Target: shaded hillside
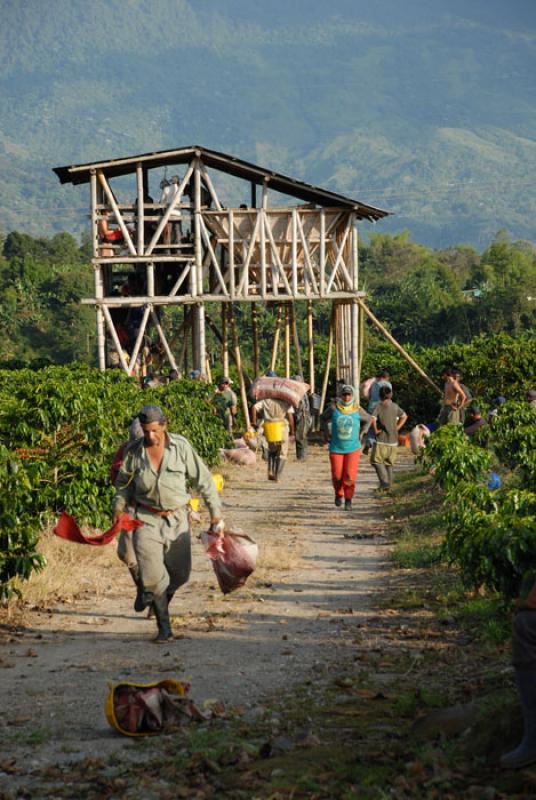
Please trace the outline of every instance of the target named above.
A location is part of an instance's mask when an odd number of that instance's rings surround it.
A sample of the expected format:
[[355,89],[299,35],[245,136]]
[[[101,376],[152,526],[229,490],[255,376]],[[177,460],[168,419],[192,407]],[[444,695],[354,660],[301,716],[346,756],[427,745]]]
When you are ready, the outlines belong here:
[[50,167],[195,143],[229,152],[392,210],[396,216],[380,225],[382,230],[412,229],[413,237],[438,248],[460,240],[482,247],[499,228],[507,228],[515,238],[535,239],[536,183],[536,110],[533,85],[536,44],[534,4],[518,0],[507,10],[496,0],[450,3],[447,15],[442,0],[366,3],[362,0],[335,0],[328,8],[317,0],[255,4],[239,0],[161,0],[153,4],[115,0],[53,0],[45,7],[39,0],[3,1],[0,37],[0,167],[3,177],[0,219],[4,228],[25,230],[37,235],[66,229],[76,232],[85,227],[88,198],[85,190],[59,186]]

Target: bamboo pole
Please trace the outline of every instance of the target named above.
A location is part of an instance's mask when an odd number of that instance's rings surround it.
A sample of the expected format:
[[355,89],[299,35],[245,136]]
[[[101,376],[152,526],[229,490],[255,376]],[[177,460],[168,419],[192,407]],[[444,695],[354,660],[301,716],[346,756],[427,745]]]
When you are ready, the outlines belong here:
[[282,323],[282,307],[281,304],[278,308],[276,323],[275,328],[273,345],[272,350],[272,355],[270,365],[270,370],[275,371],[278,355],[279,344],[281,327]]
[[152,319],[161,341],[172,369],[178,371],[176,362],[172,352],[162,328],[160,321],[157,314],[151,305],[151,315]]
[[252,334],[253,344],[253,370],[255,378],[259,375],[260,367],[260,359],[258,335],[258,317],[257,304],[253,303],[251,307]]
[[309,373],[310,392],[315,393],[315,382],[314,359],[314,349],[313,326],[313,306],[312,301],[308,301],[307,308],[307,327],[308,349]]
[[233,346],[235,354],[235,359],[239,380],[241,398],[244,417],[247,431],[251,428],[246,388],[244,378],[241,361],[241,355],[238,340],[236,321],[232,306],[230,309],[230,318]]
[[384,326],[379,321],[362,300],[358,300],[359,305],[365,313],[382,334],[397,350],[404,358],[426,381],[434,389],[442,396],[443,392],[426,374],[424,371],[394,338]]
[[227,304],[223,303],[221,310],[221,342],[222,346],[221,350],[222,354],[222,363],[224,376],[229,376],[229,361],[228,338],[228,311]]
[[331,364],[333,347],[334,333],[336,322],[336,307],[333,305],[330,322],[327,354],[326,359],[326,364],[322,387],[320,407],[320,414],[324,411],[326,396],[329,379],[329,373]]
[[141,163],[136,164],[137,194],[137,218],[136,222],[137,244],[137,249],[138,255],[142,256],[144,253],[144,226],[144,201],[145,197],[143,177],[143,169]]
[[138,254],[134,246],[129,232],[126,226],[114,196],[103,173],[99,170],[97,173],[98,180],[106,195],[114,213],[117,222],[122,232],[125,244],[126,244],[131,255],[136,257]]
[[290,319],[289,308],[288,304],[285,308],[285,373],[285,377],[288,378],[290,377]]
[[300,343],[299,340],[296,317],[295,308],[294,302],[290,308],[291,313],[292,331],[296,356],[297,368],[298,374],[303,377],[304,377]]

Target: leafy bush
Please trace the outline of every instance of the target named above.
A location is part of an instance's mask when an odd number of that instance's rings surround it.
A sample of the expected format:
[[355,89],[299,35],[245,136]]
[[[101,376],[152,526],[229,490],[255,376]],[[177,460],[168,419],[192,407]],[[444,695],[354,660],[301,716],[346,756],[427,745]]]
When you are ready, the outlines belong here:
[[519,592],[523,578],[528,570],[533,570],[536,562],[536,493],[525,490],[511,489],[496,493],[484,487],[464,483],[448,494],[445,503],[445,517],[448,529],[443,551],[446,557],[460,566],[463,580],[468,586],[477,587],[482,586],[499,592],[507,598],[515,597]]
[[140,391],[134,383],[119,371],[100,372],[92,368],[78,364],[71,367],[48,367],[42,370],[0,371],[0,527],[0,597],[6,597],[12,592],[11,581],[16,576],[25,578],[42,563],[36,551],[41,518],[65,510],[82,520],[101,527],[108,527],[113,490],[109,481],[110,465],[116,449],[128,436],[128,426],[143,404],[160,404],[168,418],[170,430],[187,437],[209,466],[218,462],[220,448],[226,446],[228,434],[210,403],[212,388],[199,382],[179,381],[157,389]]
[[434,479],[444,490],[450,491],[456,488],[460,482],[482,483],[486,477],[492,462],[492,456],[488,451],[470,444],[461,427],[456,425],[445,425],[436,430],[429,438],[426,448],[422,451],[421,460],[424,468],[433,469]]

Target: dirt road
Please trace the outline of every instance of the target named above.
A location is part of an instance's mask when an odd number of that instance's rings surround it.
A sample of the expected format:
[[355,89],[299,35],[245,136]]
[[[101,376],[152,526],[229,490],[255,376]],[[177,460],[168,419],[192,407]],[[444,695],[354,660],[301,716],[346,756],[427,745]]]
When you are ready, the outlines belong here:
[[41,771],[47,765],[127,751],[138,757],[131,740],[115,735],[102,715],[108,680],[152,681],[168,677],[186,678],[192,682],[191,696],[196,702],[215,697],[230,705],[244,705],[253,710],[268,694],[291,687],[313,673],[318,681],[324,679],[334,663],[347,657],[352,639],[343,620],[367,615],[373,593],[381,588],[386,548],[381,533],[386,511],[374,493],[377,478],[364,458],[352,512],[334,507],[326,448],[312,446],[306,463],[290,461],[280,484],[267,482],[265,464],[259,461],[256,468],[225,467],[224,513],[226,521],[255,537],[260,546],[259,568],[242,590],[223,598],[200,543],[194,537],[194,567],[191,582],[177,594],[171,607],[175,640],[161,647],[151,644],[156,624],[133,612],[133,584],[111,549],[106,590],[101,597],[87,596],[74,603],[27,614],[25,626],[9,636],[3,645],[0,666],[2,705],[0,720],[0,791],[23,787],[28,773]]

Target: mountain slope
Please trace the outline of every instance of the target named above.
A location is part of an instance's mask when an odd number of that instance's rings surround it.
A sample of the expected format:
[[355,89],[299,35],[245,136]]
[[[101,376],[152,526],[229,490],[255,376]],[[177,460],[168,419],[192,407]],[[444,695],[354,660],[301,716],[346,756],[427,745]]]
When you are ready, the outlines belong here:
[[536,201],[536,108],[534,93],[536,33],[534,4],[519,0],[507,8],[496,0],[450,1],[447,14],[443,0],[381,0],[373,4],[359,0],[334,0],[328,7],[317,0],[273,0],[260,4],[237,0],[163,0],[149,5],[136,0],[52,0],[45,5],[39,0],[2,0],[0,7],[5,22],[0,31],[0,167],[4,188],[0,202],[2,228],[47,234],[56,230],[81,231],[87,224],[88,193],[82,188],[60,187],[50,167],[174,147],[197,142],[342,192],[395,212],[394,218],[381,223],[381,230],[411,229],[413,237],[435,247],[461,241],[484,246],[499,228],[508,228],[514,237],[536,239],[534,224]]

